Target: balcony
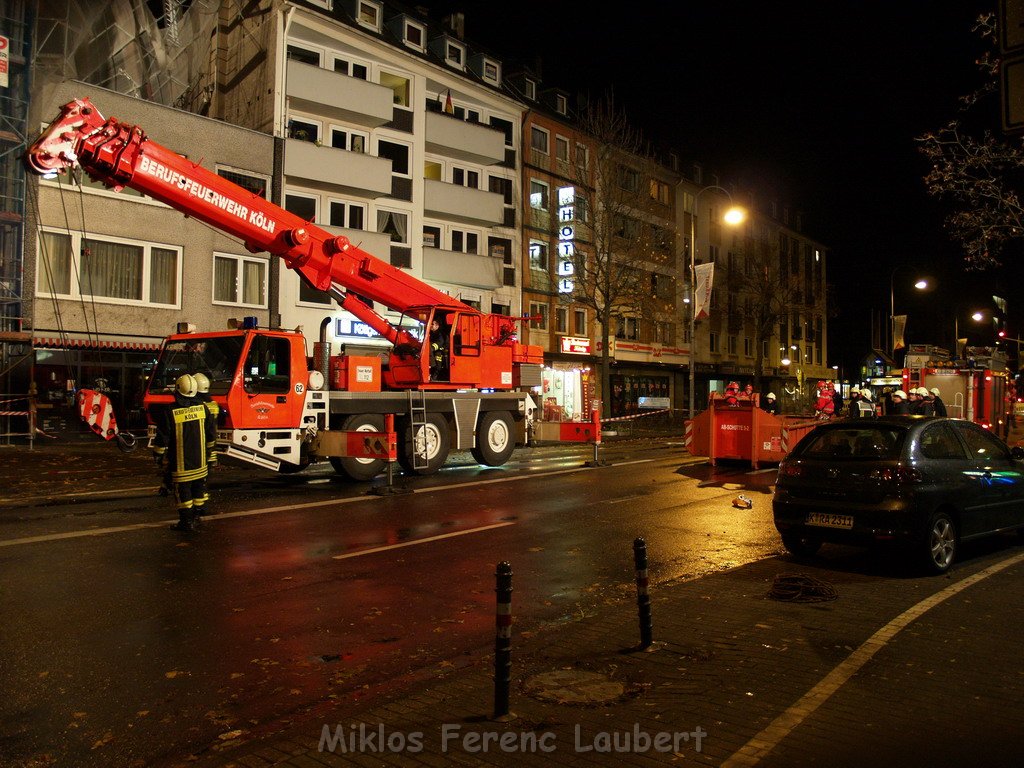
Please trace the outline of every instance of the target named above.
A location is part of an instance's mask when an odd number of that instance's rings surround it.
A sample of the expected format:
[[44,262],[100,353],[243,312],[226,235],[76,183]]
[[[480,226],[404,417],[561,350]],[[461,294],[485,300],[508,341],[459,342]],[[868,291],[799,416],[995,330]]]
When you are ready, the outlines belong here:
[[423,275],[425,279],[465,286],[491,290],[498,288],[503,284],[503,262],[502,258],[424,247],[423,252]]
[[318,115],[344,121],[369,128],[375,128],[393,120],[393,105],[394,93],[390,89],[377,84],[290,59],[287,64],[286,94],[290,100],[291,108]]
[[294,139],[286,139],[284,171],[289,180],[302,180],[330,186],[341,191],[373,198],[389,195],[392,187],[391,176],[391,161],[370,155],[323,146],[318,146],[310,142]]
[[470,224],[488,226],[502,225],[504,221],[504,200],[501,194],[474,189],[430,179],[425,179],[424,214],[429,217],[437,217]]
[[426,115],[426,151],[463,161],[486,166],[499,164],[505,161],[505,132],[489,127],[464,121],[447,114],[428,111]]
[[346,237],[356,246],[370,254],[386,262],[390,261],[391,235],[383,233],[325,225],[319,225],[323,229],[334,235],[342,235]]

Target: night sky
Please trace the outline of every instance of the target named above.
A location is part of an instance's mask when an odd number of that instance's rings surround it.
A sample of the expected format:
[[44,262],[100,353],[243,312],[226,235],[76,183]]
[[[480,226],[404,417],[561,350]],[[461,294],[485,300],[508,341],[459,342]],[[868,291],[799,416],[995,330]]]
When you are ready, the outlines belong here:
[[[744,186],[775,189],[804,214],[804,231],[830,248],[829,281],[837,287],[839,316],[830,320],[830,364],[841,363],[845,371],[870,348],[872,311],[887,323],[892,268],[902,265],[895,278],[896,312],[909,314],[907,335],[909,342],[951,344],[953,303],[980,302],[1000,279],[1012,314],[1022,314],[1024,295],[1007,292],[1004,276],[966,271],[959,250],[943,231],[941,204],[925,194],[922,178],[927,166],[914,138],[952,118],[959,98],[981,81],[974,62],[985,46],[971,29],[978,15],[997,6],[984,0],[881,0],[854,2],[712,3],[683,2],[623,4],[599,11],[597,4],[561,2],[470,3],[430,2],[432,16],[460,9],[465,13],[466,37],[508,63],[542,61],[542,84],[599,97],[611,90],[633,120],[651,139],[670,143],[682,153]],[[923,296],[909,287],[915,276],[926,273],[938,279],[938,288]],[[1024,336],[1023,329],[1011,326],[1011,336]],[[971,343],[984,340],[980,328]]]

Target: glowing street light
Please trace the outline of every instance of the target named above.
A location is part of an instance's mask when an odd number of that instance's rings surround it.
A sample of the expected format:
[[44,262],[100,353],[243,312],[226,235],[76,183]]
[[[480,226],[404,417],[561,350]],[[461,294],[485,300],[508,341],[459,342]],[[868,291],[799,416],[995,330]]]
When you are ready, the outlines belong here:
[[[690,260],[689,267],[691,292],[689,326],[689,418],[694,418],[695,412],[695,372],[696,350],[696,253],[697,249],[696,232],[697,202],[702,194],[710,190],[717,190],[725,194],[732,202],[732,197],[728,190],[718,185],[710,185],[701,189],[694,195],[690,221]],[[724,223],[734,226],[741,224],[746,218],[746,211],[742,208],[731,204],[722,217]]]

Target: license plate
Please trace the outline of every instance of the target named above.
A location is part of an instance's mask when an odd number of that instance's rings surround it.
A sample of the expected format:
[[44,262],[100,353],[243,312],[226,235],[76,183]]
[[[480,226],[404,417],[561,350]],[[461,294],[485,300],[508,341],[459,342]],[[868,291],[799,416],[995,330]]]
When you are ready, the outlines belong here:
[[852,529],[853,525],[853,516],[812,512],[807,514],[805,518],[805,524],[809,525],[845,529]]

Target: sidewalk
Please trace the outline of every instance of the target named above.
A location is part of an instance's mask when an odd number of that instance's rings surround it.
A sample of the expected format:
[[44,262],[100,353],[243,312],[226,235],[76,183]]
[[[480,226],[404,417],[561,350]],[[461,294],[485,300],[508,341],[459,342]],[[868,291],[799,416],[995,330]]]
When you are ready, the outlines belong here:
[[[991,671],[1005,665],[1007,676],[1021,675],[1022,636],[978,622],[972,611],[975,603],[994,611],[1022,587],[1024,553],[1009,547],[957,566],[948,578],[919,578],[889,561],[852,558],[849,572],[829,572],[837,598],[826,602],[785,602],[767,596],[779,574],[798,572],[824,578],[824,571],[773,558],[696,580],[651,587],[655,646],[640,652],[637,607],[630,599],[592,616],[519,637],[513,628],[511,719],[493,721],[493,656],[483,649],[461,669],[443,665],[406,691],[367,708],[352,700],[337,701],[317,719],[269,741],[245,743],[245,730],[226,733],[221,744],[181,765],[259,768],[266,766],[313,768],[326,765],[444,766],[449,765],[801,765],[856,766],[899,763],[906,765],[1010,764],[1017,750],[1015,720],[1024,705],[1019,677],[1008,681]],[[902,633],[863,644],[901,613],[967,577],[1009,557],[1018,562],[909,622]],[[832,697],[820,687],[830,673],[841,677]],[[751,741],[789,708],[788,720]]]

